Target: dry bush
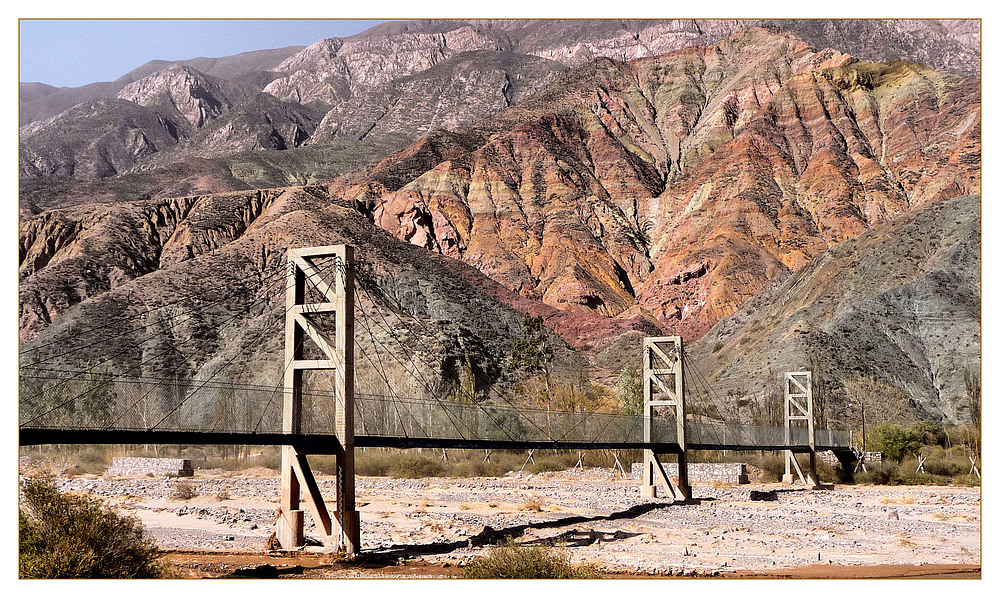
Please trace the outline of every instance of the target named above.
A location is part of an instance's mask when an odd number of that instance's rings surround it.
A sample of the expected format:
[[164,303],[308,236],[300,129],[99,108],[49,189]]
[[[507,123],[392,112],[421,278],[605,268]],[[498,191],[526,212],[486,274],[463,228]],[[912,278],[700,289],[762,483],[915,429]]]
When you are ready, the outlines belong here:
[[525,498],[521,508],[521,510],[527,511],[538,512],[542,511],[544,505],[544,501],[540,497],[531,495]]
[[238,450],[223,451],[218,447],[213,447],[217,452],[207,451],[201,458],[192,458],[192,463],[196,468],[213,469],[219,469],[229,471],[238,471],[246,469],[261,467],[277,471],[280,470],[281,459],[279,447],[263,447],[261,453],[252,455],[245,454],[241,455]]
[[571,563],[567,552],[563,549],[558,549],[546,546],[524,546],[511,541],[507,541],[502,544],[490,548],[486,555],[475,558],[463,569],[463,577],[470,579],[589,579],[598,578],[599,574],[592,567],[574,567]]
[[981,486],[981,480],[977,475],[964,474],[955,477],[952,481],[953,484],[959,486],[966,486],[970,487]]
[[174,484],[172,492],[172,498],[179,500],[188,500],[197,496],[197,492],[191,483],[185,482],[178,482]]

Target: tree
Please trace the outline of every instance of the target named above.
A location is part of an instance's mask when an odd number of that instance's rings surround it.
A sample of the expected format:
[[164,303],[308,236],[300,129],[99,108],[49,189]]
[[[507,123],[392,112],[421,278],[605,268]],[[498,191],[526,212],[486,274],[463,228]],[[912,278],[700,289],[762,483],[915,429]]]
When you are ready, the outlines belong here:
[[946,442],[946,436],[941,424],[931,421],[921,421],[912,425],[911,429],[919,435],[923,444],[931,446],[937,445],[944,446]]
[[913,429],[905,428],[893,423],[884,423],[875,428],[873,435],[873,448],[883,452],[888,459],[900,462],[908,455],[917,453],[923,445],[923,437],[919,432]]
[[546,343],[542,316],[525,315],[522,323],[525,334],[514,341],[510,360],[507,367],[508,372],[522,370],[529,374],[539,371],[547,373],[547,364],[553,359],[553,351]]
[[110,373],[106,369],[99,374],[90,363],[88,365],[84,377],[80,394],[80,415],[85,425],[96,427],[102,427],[107,425],[111,410],[117,397]]
[[912,421],[913,417],[910,411],[910,397],[900,389],[870,375],[866,375],[845,380],[844,385],[848,397],[857,408],[853,423],[862,428],[863,436],[863,442],[867,448],[866,429],[870,428],[874,429],[886,423],[906,423]]
[[618,373],[618,378],[616,388],[617,393],[620,403],[622,413],[626,415],[641,415],[643,410],[644,398],[641,377],[635,368],[631,367],[624,367]]
[[967,398],[971,421],[974,426],[978,428],[981,426],[981,385],[979,376],[967,369],[964,369],[963,376],[967,394]]
[[815,424],[817,428],[827,428],[826,411],[826,395],[823,381],[824,377],[822,368],[819,359],[815,356],[810,357],[810,368],[812,372],[813,384],[813,408]]

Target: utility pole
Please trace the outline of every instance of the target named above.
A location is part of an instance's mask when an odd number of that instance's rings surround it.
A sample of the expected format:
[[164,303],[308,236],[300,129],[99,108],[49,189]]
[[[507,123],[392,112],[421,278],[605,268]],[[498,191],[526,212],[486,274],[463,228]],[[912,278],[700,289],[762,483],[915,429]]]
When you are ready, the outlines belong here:
[[860,402],[861,412],[862,436],[862,448],[863,452],[867,452],[866,431],[865,415],[864,402]]

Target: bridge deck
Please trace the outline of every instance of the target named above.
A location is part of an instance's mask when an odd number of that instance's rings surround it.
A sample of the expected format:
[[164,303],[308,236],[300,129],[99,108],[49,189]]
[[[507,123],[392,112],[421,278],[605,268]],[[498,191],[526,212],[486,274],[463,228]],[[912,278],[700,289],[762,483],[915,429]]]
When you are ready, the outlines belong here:
[[[52,444],[77,445],[119,444],[206,445],[295,446],[304,452],[312,454],[335,454],[341,445],[336,435],[235,432],[214,432],[190,430],[122,430],[35,428],[20,428],[19,445],[24,446]],[[361,435],[355,437],[355,447],[410,448],[442,448],[508,450],[549,449],[555,450],[650,449],[658,453],[675,453],[679,451],[677,442],[607,441],[588,442],[580,441],[530,441],[447,438],[423,438]],[[689,443],[688,450],[790,450],[796,452],[808,452],[808,444],[771,445],[750,446],[735,444]],[[834,450],[847,448],[839,445],[817,446],[817,450]]]

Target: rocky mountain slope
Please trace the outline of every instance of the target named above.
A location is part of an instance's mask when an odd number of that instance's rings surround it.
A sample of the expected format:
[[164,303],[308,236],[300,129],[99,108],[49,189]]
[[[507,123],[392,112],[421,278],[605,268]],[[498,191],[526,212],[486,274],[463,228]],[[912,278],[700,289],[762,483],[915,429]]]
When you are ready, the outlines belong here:
[[665,327],[695,338],[756,293],[773,277],[799,268],[832,245],[870,229],[920,204],[979,191],[979,80],[941,74],[911,63],[864,63],[832,50],[816,50],[792,36],[751,28],[713,45],[625,63],[603,59],[571,72],[543,91],[462,136],[426,138],[366,173],[336,180],[333,190],[366,206],[375,222],[401,239],[463,260],[517,292],[568,312],[596,313],[609,317],[649,314]]
[[[512,341],[524,335],[521,313],[533,306],[466,265],[395,239],[376,228],[349,205],[329,195],[322,187],[289,188],[125,203],[97,208],[90,206],[51,211],[22,223],[20,239],[20,323],[23,366],[68,372],[88,367],[133,377],[194,378],[274,387],[282,379],[285,253],[288,247],[350,243],[358,255],[357,331],[359,392],[412,397],[439,396],[460,383],[483,392],[492,385],[510,383],[506,368]],[[579,372],[585,365],[556,335],[548,333],[555,372]],[[212,406],[191,406],[193,418]]]
[[[848,48],[861,58],[880,60],[899,58],[917,60],[943,71],[978,73],[978,21],[746,21],[735,20],[679,21],[471,21],[451,20],[387,23],[346,39],[330,38],[303,49],[283,48],[214,59],[202,58],[175,62],[153,61],[113,82],[63,90],[37,84],[23,84],[20,111],[22,125],[56,119],[40,128],[71,138],[82,128],[100,128],[100,123],[86,123],[86,107],[76,106],[72,121],[57,114],[78,104],[113,98],[140,82],[148,96],[154,86],[175,88],[178,69],[191,78],[211,81],[217,90],[198,83],[205,96],[183,98],[172,92],[173,101],[191,105],[216,102],[205,116],[233,109],[262,91],[292,105],[299,114],[331,111],[316,142],[338,135],[370,135],[378,120],[387,121],[377,129],[401,135],[407,141],[435,127],[456,126],[516,102],[549,82],[543,68],[554,72],[604,56],[628,61],[696,45],[714,43],[745,27],[761,24],[798,33],[816,47]],[[52,134],[35,140],[38,125],[22,131],[22,177],[50,177],[65,172],[65,162],[91,162],[93,157],[74,155],[80,149],[69,143],[52,149]],[[253,121],[244,138],[200,150],[201,157],[218,157],[235,148],[254,147],[257,151],[295,147],[284,134],[278,143],[262,139],[257,130],[263,126],[253,110],[233,118]],[[175,148],[149,145],[134,161],[144,169],[186,159],[189,152],[175,152],[172,158],[148,156]],[[138,134],[149,138],[156,135],[127,121],[116,124],[114,146],[126,146]],[[38,163],[37,155],[55,149],[64,156],[57,168]],[[102,178],[122,171],[73,169],[73,178]],[[301,135],[311,135],[323,114],[295,124]],[[168,131],[179,125],[168,115],[156,113]],[[472,52],[449,66],[442,66],[465,52]],[[463,95],[475,96],[478,101],[458,102]],[[230,130],[222,135],[239,138],[241,131]],[[64,182],[57,179],[52,181],[54,194]],[[426,71],[428,76],[403,81]],[[125,99],[138,99],[134,93],[126,92]],[[184,93],[199,94],[198,87]],[[471,58],[482,55],[482,64]]]
[[[114,357],[115,371],[210,376],[232,357],[246,368],[232,379],[265,381],[273,372],[281,340],[257,342],[280,317],[281,294],[267,284],[289,246],[350,242],[364,261],[366,304],[428,347],[427,377],[436,385],[458,384],[469,362],[479,385],[513,383],[502,370],[526,313],[544,316],[559,370],[574,379],[608,380],[633,361],[641,336],[677,332],[691,341],[712,330],[696,347],[713,378],[726,384],[728,367],[752,383],[729,389],[748,396],[762,387],[769,362],[735,353],[717,331],[755,295],[854,250],[863,252],[882,229],[917,238],[947,212],[969,227],[969,206],[952,198],[980,193],[980,79],[947,72],[978,73],[978,22],[892,21],[783,22],[755,28],[740,21],[422,21],[385,24],[351,38],[326,40],[285,56],[269,71],[255,71],[255,59],[216,64],[154,65],[116,88],[113,97],[96,99],[21,127],[20,331],[33,359],[44,359],[88,325],[135,313],[140,326],[115,333],[144,347],[141,354]],[[830,372],[869,370],[910,390],[925,412],[956,419],[961,370],[978,352],[978,336],[948,358],[928,357],[931,329],[907,320],[908,340],[848,343],[845,326],[892,329],[906,306],[941,304],[936,265],[886,258],[882,322],[859,315],[864,298],[844,292],[844,313],[817,322],[849,356],[831,362]],[[200,290],[207,280],[218,280],[204,300],[217,306],[172,328],[182,309],[168,309],[175,321],[145,313],[152,307]],[[751,344],[784,325],[780,313],[739,338]],[[858,57],[926,56],[939,70],[909,61],[868,62]],[[25,87],[29,104],[58,93],[38,85]],[[95,355],[123,346],[107,337],[93,349]],[[866,362],[868,346],[894,360]],[[964,289],[979,280],[955,273]],[[813,283],[838,279],[827,268]],[[840,40],[833,48],[803,40]],[[412,381],[396,363],[393,377]]]
[[628,61],[662,54],[691,46],[712,44],[744,28],[764,25],[797,35],[817,47],[851,47],[849,51],[865,59],[883,61],[897,59],[918,60],[937,69],[966,74],[979,74],[979,21],[823,20],[605,20],[445,20],[388,22],[348,38],[330,38],[311,45],[273,69],[288,74],[272,82],[266,90],[281,99],[334,104],[366,88],[421,71],[461,52],[480,50],[513,52],[552,60],[576,67],[601,56]]
[[141,166],[146,167],[190,156],[209,157],[247,150],[286,149],[300,145],[311,134],[323,113],[298,105],[285,104],[268,95],[257,93],[247,98],[230,99],[221,82],[187,67],[173,66],[126,85],[120,90],[116,98],[85,103],[45,121],[32,123],[21,128],[21,177],[68,177],[76,179],[101,179],[124,173]]
[[783,372],[816,369],[828,400],[828,417],[833,421],[856,421],[858,407],[847,402],[842,383],[849,378],[871,374],[904,390],[916,401],[915,414],[956,423],[968,421],[963,376],[965,369],[978,375],[981,356],[981,205],[979,196],[965,196],[924,205],[884,225],[836,245],[797,272],[780,277],[731,316],[720,321],[706,335],[688,347],[689,355],[720,395],[752,400],[761,398],[760,389],[777,388]]
[[[76,105],[103,98],[113,97],[128,84],[173,66],[187,67],[209,76],[225,80],[238,80],[267,72],[293,54],[303,49],[299,45],[283,48],[261,50],[241,53],[233,56],[216,58],[199,58],[177,61],[156,60],[149,62],[111,82],[94,83],[74,88],[59,88],[38,83],[22,82],[19,87],[19,123],[23,125],[36,121],[48,119]],[[267,84],[269,80],[260,83],[258,89]]]

